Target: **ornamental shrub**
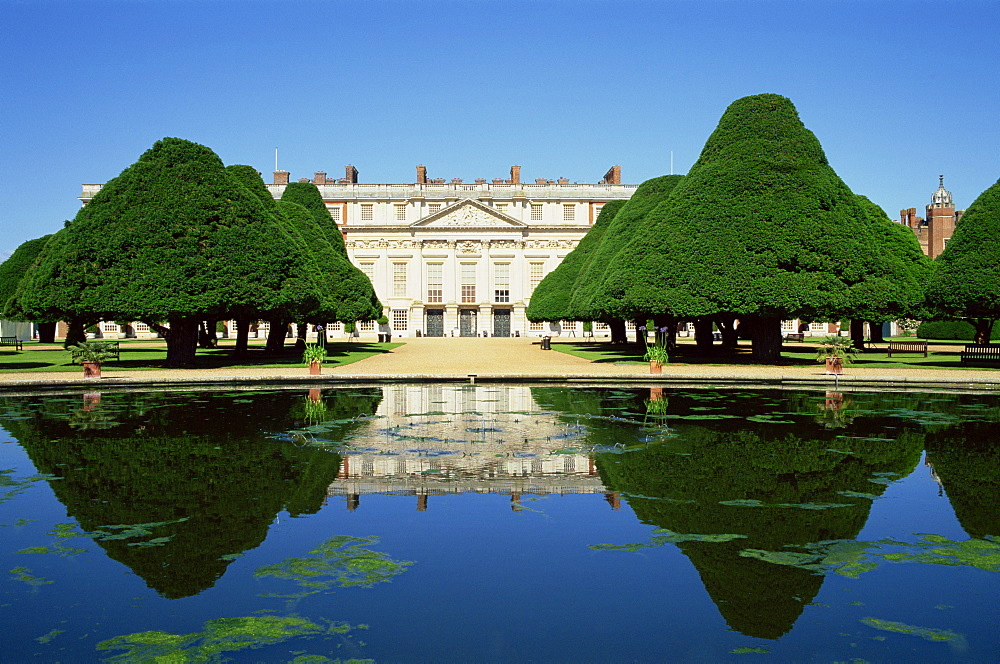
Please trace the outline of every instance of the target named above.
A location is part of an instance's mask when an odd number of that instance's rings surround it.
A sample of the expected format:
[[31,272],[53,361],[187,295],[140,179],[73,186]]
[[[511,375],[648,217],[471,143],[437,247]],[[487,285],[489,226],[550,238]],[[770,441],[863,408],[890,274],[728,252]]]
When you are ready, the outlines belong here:
[[[972,342],[976,331],[974,326],[967,321],[961,320],[949,320],[947,321],[926,321],[920,324],[916,331],[916,337],[923,339],[950,340],[960,340]],[[993,325],[990,338],[992,340],[1000,339],[1000,321]]]

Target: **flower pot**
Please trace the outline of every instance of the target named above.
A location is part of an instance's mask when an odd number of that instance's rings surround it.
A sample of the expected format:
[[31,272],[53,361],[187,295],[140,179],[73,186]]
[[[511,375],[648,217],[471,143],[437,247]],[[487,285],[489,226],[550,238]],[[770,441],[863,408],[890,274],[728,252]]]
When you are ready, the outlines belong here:
[[825,362],[826,373],[829,374],[841,375],[843,372],[843,358],[839,357],[826,357]]
[[662,374],[662,365],[658,361],[654,360],[650,360],[650,374]]
[[101,363],[90,361],[83,361],[81,362],[83,369],[85,378],[101,378]]
[[316,361],[312,361],[309,365],[309,375],[320,375],[322,366],[320,362]]

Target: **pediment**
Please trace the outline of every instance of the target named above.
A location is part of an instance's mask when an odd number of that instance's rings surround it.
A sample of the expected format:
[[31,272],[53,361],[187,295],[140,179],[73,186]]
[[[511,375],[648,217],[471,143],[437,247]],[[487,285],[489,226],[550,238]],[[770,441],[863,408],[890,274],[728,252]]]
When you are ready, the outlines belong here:
[[412,227],[450,228],[459,227],[497,227],[508,228],[513,227],[522,228],[526,225],[510,216],[478,201],[470,199],[452,204],[437,212],[423,218],[414,223]]

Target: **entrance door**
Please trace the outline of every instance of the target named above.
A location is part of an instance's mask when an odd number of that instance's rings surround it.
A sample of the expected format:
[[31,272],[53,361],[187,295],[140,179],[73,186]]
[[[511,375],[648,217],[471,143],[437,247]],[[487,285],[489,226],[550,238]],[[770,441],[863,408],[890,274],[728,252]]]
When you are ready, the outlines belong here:
[[510,326],[511,314],[510,310],[498,309],[493,310],[493,336],[498,337],[510,337]]
[[426,321],[425,334],[429,337],[444,337],[444,313],[443,309],[426,309]]
[[465,337],[477,336],[477,311],[473,309],[465,309],[459,311],[460,317],[460,336]]

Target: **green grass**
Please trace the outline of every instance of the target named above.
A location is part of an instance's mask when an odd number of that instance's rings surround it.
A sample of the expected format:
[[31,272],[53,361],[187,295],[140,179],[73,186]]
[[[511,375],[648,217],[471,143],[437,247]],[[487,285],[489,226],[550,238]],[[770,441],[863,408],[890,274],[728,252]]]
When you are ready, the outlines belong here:
[[[946,340],[942,341],[933,340],[929,342],[932,348],[926,358],[919,354],[895,354],[890,359],[887,354],[888,341],[916,341],[914,337],[895,337],[878,344],[871,345],[848,366],[860,368],[913,368],[951,370],[981,370],[990,371],[1000,367],[962,365],[959,354],[967,342]],[[613,346],[606,342],[559,341],[552,344],[553,349],[597,363],[628,364],[647,364],[643,359],[645,347],[633,343]],[[694,342],[685,339],[679,342],[679,352],[670,362],[676,365],[747,365],[756,364],[750,357],[750,343],[742,340],[738,349],[724,354],[718,343],[713,346],[713,356],[698,356]],[[785,343],[782,348],[782,359],[773,366],[822,366],[816,359],[816,337],[802,342]],[[933,347],[946,347],[937,351]]]
[[[234,360],[231,356],[234,340],[220,340],[220,346],[215,349],[198,349],[194,369],[275,368],[307,367],[301,362],[302,352],[294,350],[292,343],[287,343],[283,352],[277,355],[264,354],[263,348],[265,340],[251,339],[248,359]],[[62,348],[61,344],[41,344],[37,342],[25,342],[23,352],[3,348],[0,352],[0,372],[53,372],[82,373],[81,366],[72,364],[70,353]],[[120,360],[103,363],[102,368],[107,371],[134,371],[165,369],[166,346],[163,340],[120,340]],[[323,366],[328,367],[347,365],[369,357],[387,352],[404,344],[400,343],[379,343],[332,341],[327,346],[328,356]]]

